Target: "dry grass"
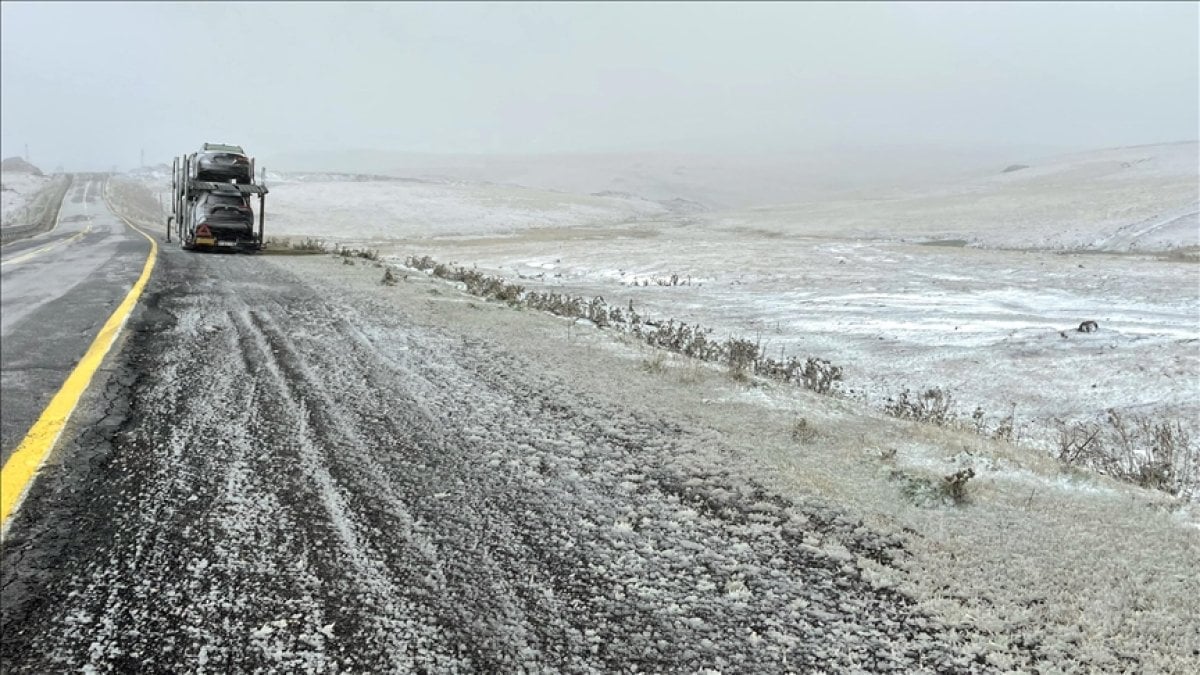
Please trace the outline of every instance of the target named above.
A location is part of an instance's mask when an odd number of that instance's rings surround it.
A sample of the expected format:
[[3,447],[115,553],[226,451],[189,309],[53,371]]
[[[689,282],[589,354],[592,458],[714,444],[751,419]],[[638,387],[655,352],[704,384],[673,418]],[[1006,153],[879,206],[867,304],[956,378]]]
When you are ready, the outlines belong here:
[[1200,246],[1191,246],[1172,250],[1159,256],[1160,260],[1171,262],[1184,262],[1195,263],[1200,262]]
[[[1190,429],[1178,420],[1153,419],[1141,416],[1126,416],[1111,408],[1104,420],[1056,421],[1057,435],[1055,458],[1066,465],[1085,468],[1114,478],[1188,499],[1200,497],[1200,452]],[[967,420],[956,414],[951,394],[940,388],[932,388],[918,394],[907,390],[886,402],[883,412],[899,419],[970,430],[977,434],[1008,442],[1018,442],[1015,405],[993,428],[988,428],[986,411],[977,407]]]
[[346,259],[355,258],[376,262],[380,262],[380,255],[378,249],[361,249],[344,247],[339,244],[334,247],[332,252]]
[[667,370],[667,366],[665,362],[665,355],[660,352],[656,352],[644,359],[640,363],[640,368],[645,372],[655,374],[664,374]]
[[268,237],[262,249],[263,253],[269,255],[314,255],[328,252],[321,240],[313,239],[295,240],[288,238],[282,238]]
[[301,252],[323,253],[327,250],[326,246],[319,240],[312,238],[307,238],[300,241],[289,241],[288,246],[290,250]]

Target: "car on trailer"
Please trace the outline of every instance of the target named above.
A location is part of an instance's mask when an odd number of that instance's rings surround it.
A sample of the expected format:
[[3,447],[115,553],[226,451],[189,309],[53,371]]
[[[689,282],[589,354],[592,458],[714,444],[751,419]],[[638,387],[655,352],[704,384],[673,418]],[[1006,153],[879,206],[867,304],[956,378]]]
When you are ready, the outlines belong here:
[[204,143],[195,157],[193,179],[201,181],[222,182],[232,182],[240,184],[253,184],[254,169],[253,161],[240,146],[215,143]]
[[195,232],[193,246],[207,246],[221,248],[258,248],[254,232],[254,213],[249,203],[248,196],[236,191],[220,189],[209,192],[201,192],[197,198],[192,216],[195,222]]

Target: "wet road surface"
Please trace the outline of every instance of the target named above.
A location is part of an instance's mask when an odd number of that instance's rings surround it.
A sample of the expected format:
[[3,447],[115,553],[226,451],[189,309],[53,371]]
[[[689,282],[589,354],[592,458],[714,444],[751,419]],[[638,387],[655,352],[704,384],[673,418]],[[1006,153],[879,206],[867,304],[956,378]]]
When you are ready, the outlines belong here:
[[108,211],[104,199],[105,175],[77,174],[64,198],[57,225],[50,231],[5,245],[0,252],[0,463],[7,459],[90,344],[101,326],[124,297],[140,273],[150,247],[148,242]]

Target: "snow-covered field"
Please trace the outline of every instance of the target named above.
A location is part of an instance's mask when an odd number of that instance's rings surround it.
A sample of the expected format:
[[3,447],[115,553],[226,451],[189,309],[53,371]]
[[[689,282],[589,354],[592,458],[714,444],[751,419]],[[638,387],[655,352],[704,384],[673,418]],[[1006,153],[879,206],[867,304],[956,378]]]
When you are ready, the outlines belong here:
[[526,155],[444,155],[428,156],[382,152],[303,153],[263,158],[259,165],[309,169],[303,175],[332,171],[367,172],[424,180],[534,187],[577,194],[634,194],[653,201],[680,200],[712,209],[734,209],[792,202],[867,188],[919,186],[951,178],[989,175],[1016,161],[1048,154],[1044,148],[965,149],[897,146],[889,147],[842,147],[752,154],[640,153]]
[[[964,417],[979,406],[992,424],[1013,413],[1022,439],[1046,446],[1055,443],[1055,422],[1100,419],[1110,407],[1130,415],[1189,422],[1200,417],[1200,267],[1193,260],[1200,243],[1197,221],[1200,146],[1192,142],[1085,152],[923,187],[837,193],[791,205],[697,213],[669,200],[696,193],[638,183],[636,172],[625,175],[626,194],[596,196],[501,184],[419,180],[321,180],[322,176],[276,175],[268,202],[268,236],[315,237],[352,246],[367,245],[399,260],[412,253],[491,271],[535,288],[548,288],[637,306],[650,315],[701,324],[717,334],[757,338],[769,355],[819,356],[845,368],[844,391],[877,407],[906,389],[943,388]],[[1074,330],[1086,319],[1100,323],[1094,334]],[[675,274],[681,285],[659,285]],[[659,201],[637,197],[642,187]]]
[[381,239],[400,237],[420,238],[435,232],[440,236],[472,236],[500,233],[514,233],[536,228],[571,226],[608,226],[656,217],[668,212],[665,206],[647,200],[583,195],[488,185],[414,182],[410,181],[297,181],[270,182],[268,218],[272,231],[319,238],[342,237]]
[[[323,173],[268,173],[267,224],[268,236],[312,237],[333,241],[473,236],[515,233],[537,228],[586,226],[604,227],[647,220],[671,214],[673,205],[630,196],[580,195],[543,189],[446,181],[392,179],[364,180],[364,175]],[[148,171],[133,175],[165,199],[169,186],[169,172]]]
[[20,217],[24,212],[26,206],[39,191],[51,183],[52,178],[22,171],[5,171],[0,176],[0,212],[2,216],[0,220],[4,226],[26,224]]
[[[1200,301],[1195,263],[1115,255],[1064,255],[886,243],[705,232],[678,226],[654,231],[654,235],[581,238],[568,232],[559,240],[546,235],[467,242],[412,243],[399,248],[488,269],[532,287],[548,287],[622,304],[630,301],[652,316],[673,318],[713,328],[718,336],[735,335],[758,339],[769,355],[819,356],[845,367],[847,389],[877,406],[905,389],[943,388],[952,394],[964,415],[980,405],[994,421],[1016,409],[1017,420],[1048,431],[1054,418],[1094,418],[1110,408],[1195,419],[1200,413]],[[1082,334],[1075,329],[1086,319],[1099,322],[1099,332]],[[674,273],[686,285],[659,286]]]

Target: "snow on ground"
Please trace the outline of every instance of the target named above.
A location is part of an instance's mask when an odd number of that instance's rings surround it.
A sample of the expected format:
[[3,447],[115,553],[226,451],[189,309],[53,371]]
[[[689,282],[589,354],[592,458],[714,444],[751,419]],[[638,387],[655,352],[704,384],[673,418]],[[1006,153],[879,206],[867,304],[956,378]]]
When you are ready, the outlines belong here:
[[[960,430],[898,421],[836,397],[825,397],[769,382],[738,383],[717,368],[653,352],[631,340],[612,339],[614,334],[580,327],[564,331],[564,322],[541,313],[513,311],[505,305],[459,294],[441,281],[410,273],[394,286],[380,285],[380,265],[355,259],[313,255],[268,257],[258,260],[224,256],[198,256],[179,259],[191,265],[243,268],[249,275],[242,292],[221,296],[239,308],[224,319],[208,310],[200,314],[222,322],[224,329],[210,332],[200,344],[228,354],[234,332],[255,323],[270,330],[271,346],[261,334],[249,344],[262,346],[262,357],[252,361],[299,369],[298,385],[283,394],[272,389],[274,380],[259,373],[256,384],[247,391],[264,399],[264,406],[237,409],[269,411],[294,398],[321,403],[299,409],[319,421],[341,420],[304,428],[320,446],[338,448],[339,452],[317,453],[327,461],[344,465],[346,480],[333,487],[362,496],[345,502],[347,506],[372,508],[370,520],[353,523],[365,542],[379,541],[397,528],[377,526],[396,496],[379,492],[390,475],[426,496],[405,502],[437,511],[444,498],[467,498],[466,507],[452,500],[455,516],[448,521],[421,519],[445,536],[432,549],[418,536],[418,553],[431,551],[439,556],[418,559],[419,571],[435,570],[435,579],[446,579],[445,569],[467,570],[467,594],[477,602],[465,608],[472,617],[483,615],[476,607],[499,607],[501,618],[534,619],[540,614],[514,615],[509,609],[523,607],[511,590],[539,583],[528,571],[539,567],[508,555],[490,556],[480,565],[475,552],[508,551],[523,540],[509,534],[509,515],[520,513],[513,526],[540,534],[534,550],[581,553],[590,573],[620,572],[620,582],[657,595],[622,595],[614,606],[627,618],[630,611],[676,596],[661,593],[656,579],[678,568],[667,566],[637,568],[630,565],[686,550],[684,576],[697,579],[695,550],[703,553],[723,570],[741,572],[762,555],[757,546],[724,548],[706,541],[694,549],[688,536],[698,511],[730,513],[737,491],[708,492],[706,480],[690,483],[685,498],[707,495],[704,509],[677,509],[673,515],[630,518],[657,489],[646,470],[661,471],[660,457],[703,469],[703,476],[719,477],[729,467],[754,476],[770,489],[806,502],[814,496],[839,504],[864,521],[854,532],[888,531],[903,540],[906,552],[897,571],[860,556],[852,561],[843,542],[824,536],[804,543],[861,568],[864,579],[908,593],[937,617],[956,626],[956,653],[981,655],[980,670],[1105,671],[1192,672],[1200,649],[1197,628],[1197,579],[1193,569],[1197,551],[1196,510],[1162,495],[1066,468],[1044,456]],[[275,569],[264,551],[287,550],[299,531],[322,521],[309,517],[314,499],[272,501],[239,498],[228,504],[234,511],[208,509],[206,500],[181,508],[205,513],[205,526],[233,513],[236,532],[219,540],[236,545],[244,536],[246,560],[227,555],[225,559],[247,563],[263,583],[235,585],[232,590],[254,588],[252,602],[234,604],[238,618],[290,616],[317,597],[287,590],[289,574],[307,580],[305,565]],[[586,244],[612,258],[622,254],[618,244],[637,231],[642,247],[666,255],[692,242],[705,243],[704,232],[681,228],[656,235],[653,228],[621,228],[619,234],[597,228],[531,232],[512,237],[471,240],[397,242],[396,249],[425,248],[464,252],[463,262],[510,245],[522,260],[532,260],[551,277],[577,266],[622,271],[603,258],[590,262],[554,257],[561,247]],[[580,523],[573,510],[558,507],[560,494],[570,495],[570,503],[592,508],[619,503],[626,514],[593,531],[617,534],[615,542],[592,550],[544,545],[546,534],[564,530],[544,526],[539,513]],[[1150,298],[1167,286],[1152,257],[1084,256],[1065,257],[1013,252],[999,254],[997,265],[1017,266],[1022,256],[1031,261],[1024,269],[1039,269],[1037,261],[1062,259],[1063,274],[1083,263],[1088,270],[1097,261],[1110,261],[1123,285],[1142,285]],[[392,448],[392,442],[375,442],[380,435],[411,415],[428,419],[403,438],[440,438],[441,429],[453,434],[470,433],[462,441],[435,445],[436,461],[413,466],[404,452],[398,473],[375,468],[368,456]],[[912,271],[933,270],[928,277],[949,284],[972,280],[971,266],[993,254],[987,251],[938,247],[910,247],[906,249],[931,258],[904,262]],[[236,496],[247,488],[281,489],[269,474],[281,465],[273,455],[251,452],[245,458],[264,460],[265,473],[252,471],[224,456],[250,447],[236,440],[213,445],[213,453],[185,453],[187,458],[218,462],[214,466],[233,471]],[[915,488],[936,489],[946,471],[965,465],[974,466],[979,474],[968,486],[970,504],[952,508],[914,499]],[[773,271],[752,258],[775,245],[784,257],[783,238],[760,237],[769,240],[745,254],[736,239],[713,238],[706,248],[733,254],[730,262],[716,266],[717,255],[697,262],[719,269],[704,280],[705,288],[719,284],[719,270],[747,263],[765,277]],[[122,556],[143,566],[134,577],[150,579],[171,560],[187,559],[185,552],[207,545],[201,528],[166,540],[180,555],[144,559]],[[625,428],[633,422],[640,427],[661,415],[679,433],[700,442],[685,447],[646,442],[644,435]],[[791,271],[817,281],[829,275],[830,293],[863,293],[849,288],[855,278],[842,277],[839,290],[830,269],[849,275],[852,266],[832,259]],[[357,593],[353,603],[331,602],[327,606],[341,610],[376,601],[379,586],[356,587],[363,576],[353,576],[349,585],[331,584],[325,587],[337,601],[347,592]],[[149,497],[169,512],[207,493],[190,487],[185,490],[156,490]],[[338,539],[319,526],[311,550],[319,561],[332,558],[344,569],[354,569],[340,560]],[[781,586],[746,585],[756,591],[751,599],[740,595],[741,587],[724,587],[725,596],[736,603],[779,597]],[[501,454],[511,447],[516,459],[493,469],[460,450],[475,448]],[[902,249],[874,251],[864,244],[858,258],[879,265],[900,264]],[[617,442],[615,459],[630,469],[615,475],[589,456]],[[480,575],[515,563],[520,576],[502,586],[479,582]],[[527,420],[509,392],[535,390],[539,406]],[[220,477],[220,471],[180,471],[176,461],[163,464],[171,480]],[[838,623],[831,644],[837,646],[859,621],[876,613],[852,607],[853,621]],[[576,484],[565,494],[554,488],[563,470],[586,457],[588,470],[567,474]],[[1009,643],[1036,653],[1036,666],[1013,661],[1002,652]],[[76,625],[45,633],[69,651],[78,651],[78,641],[71,642]],[[344,647],[338,658],[347,661],[356,651],[343,637],[354,622],[338,621],[333,629]],[[769,555],[778,536],[752,522],[748,526],[728,528],[727,539],[741,532],[767,532]],[[385,553],[392,559],[404,559],[411,547],[389,545],[357,549]],[[560,440],[541,431],[553,417],[575,437]],[[380,378],[393,371],[405,375],[390,383],[417,393],[394,396]],[[285,535],[284,547],[264,547],[262,542],[274,528]],[[465,528],[472,548],[454,556],[457,533]],[[813,437],[798,440],[795,430],[796,419],[807,419]],[[820,605],[794,603],[784,614],[809,614]],[[99,603],[107,614],[120,615],[137,606]],[[904,275],[895,271],[890,278],[876,267],[872,283],[883,285]],[[326,626],[329,619],[314,616],[311,623],[291,623],[291,629]],[[720,629],[708,634],[718,646],[733,638],[733,633]],[[120,568],[102,564],[98,581],[120,575]],[[69,605],[65,612],[38,613],[38,621],[57,616],[75,621]],[[476,478],[466,482],[445,471],[462,466]],[[420,333],[438,337],[432,350],[410,336]],[[1046,381],[1032,368],[1026,389],[1035,390]],[[225,578],[202,569],[198,579],[222,592],[211,580]],[[153,453],[173,446],[148,443],[130,449]],[[277,511],[280,505],[309,509],[282,518]],[[713,587],[706,585],[697,596],[692,590],[678,606],[685,607]],[[211,611],[216,604],[191,602],[186,611]],[[215,387],[228,380],[245,390],[246,377],[215,379]],[[197,624],[242,628],[241,622],[201,621]],[[279,451],[311,450],[312,444],[284,444]],[[813,570],[812,564],[788,562],[782,564],[789,570]],[[778,616],[772,608],[753,605],[760,618]],[[699,287],[637,287],[666,293]],[[660,524],[674,528],[676,533],[654,540]],[[214,295],[202,288],[200,305],[211,308]],[[264,301],[260,296],[271,291],[270,280],[275,279],[277,300]],[[185,293],[175,298],[176,311],[188,312]],[[984,363],[979,369],[990,375],[1006,363]],[[276,652],[289,659],[310,651],[300,643],[296,652]],[[147,497],[136,490],[118,494],[125,501]],[[594,583],[584,590],[585,599],[602,597]],[[815,241],[808,248],[816,250],[821,244],[854,245],[867,243]],[[826,519],[811,520],[804,529],[820,531]],[[989,311],[1017,298],[992,298]],[[587,480],[606,487],[598,494],[583,487]],[[147,197],[137,210],[149,214],[155,204]],[[592,642],[617,645],[603,633],[593,636]],[[598,419],[599,438],[583,437]],[[181,610],[169,601],[164,606],[176,620]],[[376,623],[385,613],[372,611],[363,620]],[[198,330],[196,322],[181,318],[179,327]],[[831,614],[819,614],[820,626],[831,626]],[[608,616],[585,605],[590,619]],[[634,288],[606,282],[618,294]],[[133,467],[152,470],[156,463],[138,461]],[[499,496],[474,488],[500,486]],[[497,434],[502,431],[522,443],[513,445]],[[393,521],[408,524],[411,508]],[[62,467],[99,466],[95,464],[63,462]],[[477,422],[494,415],[494,429]],[[665,367],[646,368],[657,355]],[[678,626],[677,622],[658,624],[641,622],[637,626]],[[917,318],[919,306],[905,311],[909,319]],[[760,648],[749,653],[758,659],[769,653]],[[24,655],[48,654],[50,650],[25,650]],[[263,621],[246,624],[263,633]],[[167,377],[174,387],[188,378]],[[412,589],[406,582],[384,590]],[[242,302],[261,309],[246,314]],[[648,544],[621,548],[632,539]],[[142,222],[150,227],[159,220],[153,215]],[[327,345],[340,342],[347,348],[330,350]],[[443,595],[437,593],[425,596],[424,604]],[[276,418],[265,417],[269,434]],[[668,644],[698,644],[673,638]],[[106,595],[71,595],[76,600]],[[184,639],[181,651],[197,644]],[[564,579],[560,565],[551,576]],[[719,617],[738,616],[722,608]],[[573,597],[555,592],[551,600]],[[392,625],[383,636],[398,635]],[[293,634],[281,630],[272,640]],[[573,643],[560,641],[559,652]],[[455,619],[440,625],[461,626]],[[418,404],[394,406],[396,400]],[[931,268],[929,259],[945,262]],[[483,514],[483,520],[460,517]],[[481,531],[471,523],[487,522]],[[612,551],[622,554],[610,564]],[[362,438],[346,436],[348,428]],[[461,608],[451,604],[453,618]],[[695,234],[690,241],[677,233]],[[403,605],[380,603],[385,609]],[[625,492],[635,480],[638,489]],[[244,513],[244,504],[258,507]],[[92,551],[92,560],[106,561]],[[267,478],[247,483],[242,478]],[[728,456],[715,450],[728,447]],[[1049,275],[1047,285],[1059,283]],[[284,490],[285,499],[297,493]],[[119,508],[119,514],[138,512]],[[970,349],[986,348],[971,342]],[[564,617],[561,609],[550,616]],[[235,427],[253,430],[253,424]],[[146,400],[167,400],[155,395]],[[1082,293],[1076,285],[1067,290]]]
[[21,217],[24,212],[24,208],[40,190],[50,184],[52,178],[22,171],[4,171],[0,176],[0,210],[2,214],[0,221],[5,226],[26,224]]
[[[682,226],[660,230],[655,236],[525,241],[520,238],[467,242],[415,242],[395,248],[480,266],[530,286],[604,298],[619,305],[631,301],[646,314],[709,326],[721,337],[735,335],[759,339],[768,355],[815,355],[846,367],[846,389],[877,406],[904,390],[940,387],[952,393],[964,415],[980,405],[993,421],[1013,411],[1031,427],[1026,431],[1045,440],[1055,418],[1092,419],[1111,407],[1194,419],[1200,415],[1200,298],[1196,295],[1197,265],[1148,257],[1077,255],[795,238],[697,231]],[[1098,333],[1080,333],[1075,329],[1086,319],[1099,322]],[[658,286],[672,274],[690,285]]]
[[[657,203],[629,196],[593,196],[492,184],[452,182],[321,180],[332,176],[276,175],[268,202],[268,236],[288,235],[357,243],[367,241],[387,255],[419,254],[497,272],[533,288],[546,287],[638,306],[653,315],[705,325],[719,334],[758,338],[767,353],[823,357],[846,368],[846,390],[877,406],[907,388],[941,387],[951,393],[962,413],[980,405],[992,421],[1013,412],[1034,441],[1051,443],[1055,419],[1094,419],[1110,407],[1137,414],[1191,420],[1200,416],[1200,270],[1192,263],[1127,252],[1200,245],[1196,227],[1199,145],[1191,142],[1104,150],[1029,162],[1029,166],[920,189],[862,192],[785,206],[717,213],[673,213]],[[1125,255],[988,249],[1114,249]],[[1100,331],[1088,335],[1074,330],[1084,320],[1099,321]],[[657,285],[674,274],[686,285]]]

